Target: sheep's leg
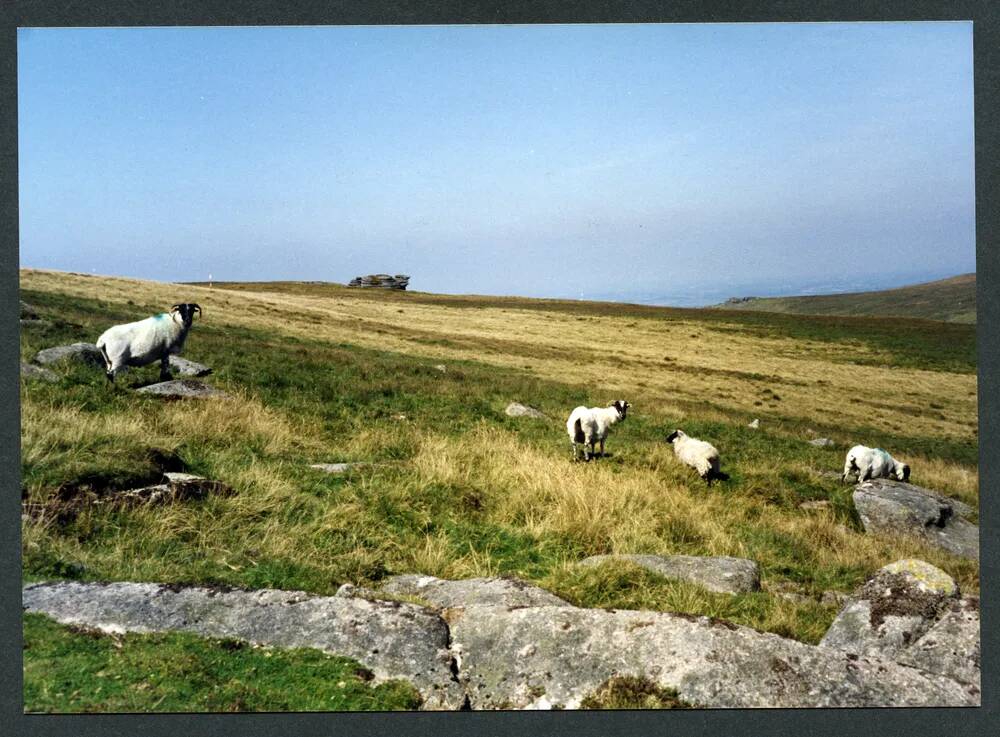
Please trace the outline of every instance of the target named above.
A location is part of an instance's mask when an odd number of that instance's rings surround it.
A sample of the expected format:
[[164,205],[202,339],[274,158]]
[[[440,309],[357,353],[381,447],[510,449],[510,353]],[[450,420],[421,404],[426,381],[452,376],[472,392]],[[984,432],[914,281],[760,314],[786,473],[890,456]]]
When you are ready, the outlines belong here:
[[168,381],[172,379],[169,367],[169,354],[165,354],[161,359],[160,364],[160,381]]
[[600,449],[600,453],[599,457],[603,458],[605,454],[605,440],[601,439],[599,442]]
[[859,475],[859,481],[862,482],[866,481],[872,478],[873,470],[871,465],[867,465]]

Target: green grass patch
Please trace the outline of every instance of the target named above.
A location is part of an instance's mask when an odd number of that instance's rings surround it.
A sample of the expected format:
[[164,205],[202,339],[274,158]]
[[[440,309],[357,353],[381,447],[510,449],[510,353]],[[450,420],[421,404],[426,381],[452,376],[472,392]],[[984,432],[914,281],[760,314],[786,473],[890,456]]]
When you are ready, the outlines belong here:
[[207,639],[184,633],[107,635],[58,624],[41,614],[25,614],[23,620],[24,650],[24,711],[50,713],[329,711],[376,711],[417,709],[422,699],[412,686],[399,680],[372,685],[373,674],[351,659],[328,655],[314,649],[262,649],[234,639]]

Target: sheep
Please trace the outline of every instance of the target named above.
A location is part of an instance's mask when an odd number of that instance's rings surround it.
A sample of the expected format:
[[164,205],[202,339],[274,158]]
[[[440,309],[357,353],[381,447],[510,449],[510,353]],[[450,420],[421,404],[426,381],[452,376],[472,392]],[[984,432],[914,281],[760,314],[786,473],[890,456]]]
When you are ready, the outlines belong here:
[[904,482],[908,481],[910,474],[910,466],[895,459],[889,453],[882,449],[856,445],[847,454],[844,467],[843,481],[847,482],[850,476],[854,475],[858,483],[873,478],[889,478]]
[[697,470],[702,479],[710,486],[713,478],[725,480],[729,477],[720,471],[720,459],[718,450],[710,443],[688,436],[681,429],[676,429],[665,440],[672,445],[676,457],[683,463]]
[[195,313],[202,314],[200,306],[194,303],[175,304],[168,313],[161,313],[136,322],[112,326],[99,337],[96,345],[100,349],[106,365],[106,374],[109,381],[114,382],[115,376],[129,366],[144,366],[160,360],[160,381],[170,380],[171,376],[169,369],[169,356],[180,352],[193,321]]
[[[577,445],[582,443],[584,460],[589,461],[595,454],[595,443],[600,445],[600,456],[604,456],[605,440],[612,425],[626,418],[627,411],[632,404],[623,400],[616,400],[601,408],[588,408],[584,406],[578,406],[573,410],[566,423],[567,431],[572,444],[573,460],[578,460]],[[588,455],[587,446],[590,450]]]

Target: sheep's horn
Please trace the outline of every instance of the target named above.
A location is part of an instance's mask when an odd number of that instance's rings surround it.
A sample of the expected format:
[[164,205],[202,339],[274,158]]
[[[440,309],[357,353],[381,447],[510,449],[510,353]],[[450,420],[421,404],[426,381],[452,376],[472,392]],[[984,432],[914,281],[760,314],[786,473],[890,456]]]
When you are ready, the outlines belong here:
[[197,303],[192,303],[192,308],[200,314],[203,315],[202,310],[200,307]]
[[170,311],[171,313],[179,310],[181,306],[180,304],[176,304],[171,307]]

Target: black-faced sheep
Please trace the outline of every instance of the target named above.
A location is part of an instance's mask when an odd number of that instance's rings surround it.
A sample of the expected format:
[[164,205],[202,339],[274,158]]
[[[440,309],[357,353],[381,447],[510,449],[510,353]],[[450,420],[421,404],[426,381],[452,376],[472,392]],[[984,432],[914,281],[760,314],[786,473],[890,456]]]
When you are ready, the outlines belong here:
[[194,303],[175,304],[168,313],[163,313],[135,322],[111,327],[100,336],[96,344],[103,356],[109,381],[113,381],[116,375],[129,366],[137,367],[160,361],[160,380],[169,380],[171,376],[169,369],[169,356],[180,352],[193,321],[195,313],[201,314],[201,307]]
[[[604,455],[605,440],[611,427],[616,423],[625,419],[630,403],[623,400],[615,400],[606,407],[602,408],[589,408],[582,406],[575,408],[569,417],[566,424],[567,431],[572,443],[573,455],[573,461],[578,458],[578,444],[583,446],[584,460],[589,461],[595,454],[595,444],[600,446],[600,456]],[[589,455],[587,449],[589,445]]]

